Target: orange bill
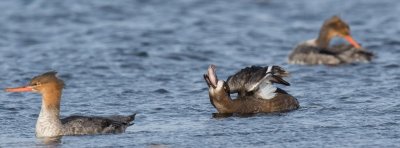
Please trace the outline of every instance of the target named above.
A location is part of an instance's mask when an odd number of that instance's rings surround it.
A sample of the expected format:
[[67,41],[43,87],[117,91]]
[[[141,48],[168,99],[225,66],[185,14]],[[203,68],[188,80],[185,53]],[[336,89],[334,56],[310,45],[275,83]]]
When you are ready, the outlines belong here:
[[358,49],[362,47],[349,35],[348,36],[344,36],[345,39],[352,45],[356,48]]
[[6,88],[5,91],[8,92],[32,92],[33,90],[31,86],[21,86],[23,87],[10,88]]

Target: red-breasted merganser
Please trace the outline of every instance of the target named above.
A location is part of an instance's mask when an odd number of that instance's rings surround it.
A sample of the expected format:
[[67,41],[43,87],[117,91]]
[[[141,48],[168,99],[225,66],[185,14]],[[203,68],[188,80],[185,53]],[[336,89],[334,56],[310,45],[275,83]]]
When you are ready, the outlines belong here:
[[[209,88],[209,95],[211,104],[217,109],[219,113],[239,113],[243,114],[250,113],[259,113],[282,112],[293,110],[299,108],[299,104],[296,98],[292,96],[285,91],[272,85],[273,83],[277,83],[285,85],[291,85],[281,78],[284,77],[288,75],[288,74],[285,70],[278,66],[272,66],[262,67],[254,66],[245,68],[228,78],[227,82],[218,79],[215,71],[216,67],[214,65],[210,65],[206,74],[204,74],[204,78]],[[230,94],[238,92],[238,96],[235,100],[231,98]]]
[[[306,41],[297,45],[293,50],[289,56],[288,60],[290,64],[299,64],[314,65],[318,64],[333,65],[344,64],[348,63],[361,62],[368,62],[374,57],[373,53],[368,51],[360,46],[352,37],[350,34],[350,30],[349,25],[337,16],[333,16],[333,17],[325,21],[321,28],[318,38]],[[329,47],[329,44],[332,38],[337,37],[335,36],[341,37],[347,40],[351,45],[340,45]]]
[[37,92],[42,94],[42,104],[41,109],[36,125],[36,137],[52,137],[66,135],[80,135],[95,134],[116,133],[120,133],[124,132],[127,127],[134,124],[131,122],[135,119],[135,114],[128,116],[95,117],[95,116],[88,117],[84,116],[72,116],[64,118],[60,120],[59,116],[60,112],[60,101],[64,84],[63,80],[56,77],[56,72],[48,72],[41,75],[34,77],[27,86],[25,86],[14,88],[6,88],[6,92]]

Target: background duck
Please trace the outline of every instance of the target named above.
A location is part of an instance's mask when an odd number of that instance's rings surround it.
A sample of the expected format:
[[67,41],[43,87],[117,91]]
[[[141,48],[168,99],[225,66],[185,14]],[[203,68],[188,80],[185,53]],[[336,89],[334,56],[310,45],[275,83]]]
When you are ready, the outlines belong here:
[[[318,64],[335,65],[348,63],[359,62],[370,62],[374,55],[370,52],[360,46],[353,38],[350,34],[350,26],[337,16],[334,16],[329,19],[325,21],[320,30],[318,38],[309,40],[301,43],[296,46],[290,54],[288,59],[289,63],[294,64],[302,64],[313,65]],[[339,37],[343,38],[348,41],[352,45],[345,45],[329,46],[331,39],[335,37]]]
[[133,125],[132,121],[134,120],[136,114],[134,114],[127,116],[97,117],[93,116],[72,116],[61,119],[59,118],[60,114],[60,105],[62,90],[64,86],[64,81],[56,77],[56,72],[47,72],[43,74],[35,77],[34,77],[27,86],[18,87],[14,88],[7,88],[6,91],[9,92],[37,92],[42,94],[42,104],[41,109],[36,125],[36,137],[52,137],[64,135],[82,135],[93,134],[116,133],[121,133],[125,131],[128,126]]

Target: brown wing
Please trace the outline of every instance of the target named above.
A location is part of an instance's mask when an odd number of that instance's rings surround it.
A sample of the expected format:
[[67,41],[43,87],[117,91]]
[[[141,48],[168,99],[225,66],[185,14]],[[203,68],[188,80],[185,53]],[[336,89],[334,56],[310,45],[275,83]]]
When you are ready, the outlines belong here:
[[282,68],[278,66],[269,66],[265,67],[255,66],[250,66],[252,67],[247,67],[243,69],[231,76],[227,79],[227,83],[230,89],[230,93],[234,93],[238,92],[239,96],[243,96],[253,91],[258,89],[258,86],[262,83],[277,83],[289,86],[290,84],[281,78],[289,75],[289,73]]

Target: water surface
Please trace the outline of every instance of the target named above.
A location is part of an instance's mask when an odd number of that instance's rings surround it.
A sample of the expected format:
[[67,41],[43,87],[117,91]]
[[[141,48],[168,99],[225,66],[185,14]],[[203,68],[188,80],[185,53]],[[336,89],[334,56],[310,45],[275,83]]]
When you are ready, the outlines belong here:
[[[63,117],[76,114],[87,115],[105,115],[138,113],[134,126],[129,127],[124,134],[87,136],[63,136],[56,145],[66,147],[86,147],[127,146],[150,147],[396,147],[400,142],[400,103],[399,99],[400,81],[400,18],[400,3],[395,0],[327,0],[323,1],[307,0],[286,1],[276,0],[218,0],[177,0],[173,1],[157,0],[80,1],[13,0],[0,2],[0,88],[27,84],[31,77],[50,70],[56,70],[67,85],[63,95],[61,113]],[[243,67],[253,65],[280,65],[292,73],[289,81],[293,86],[282,87],[298,99],[302,107],[294,112],[243,117],[212,118],[216,111],[209,102],[207,88],[202,76],[209,64],[217,64],[219,78],[226,78]],[[351,31],[354,38],[364,46],[378,55],[370,64],[355,64],[333,67],[288,65],[286,59],[289,52],[298,42],[315,37],[323,21],[333,15],[339,15],[351,25]],[[17,147],[46,146],[44,140],[35,138],[34,130],[41,103],[40,95],[31,93],[4,93],[0,94],[0,147]]]

